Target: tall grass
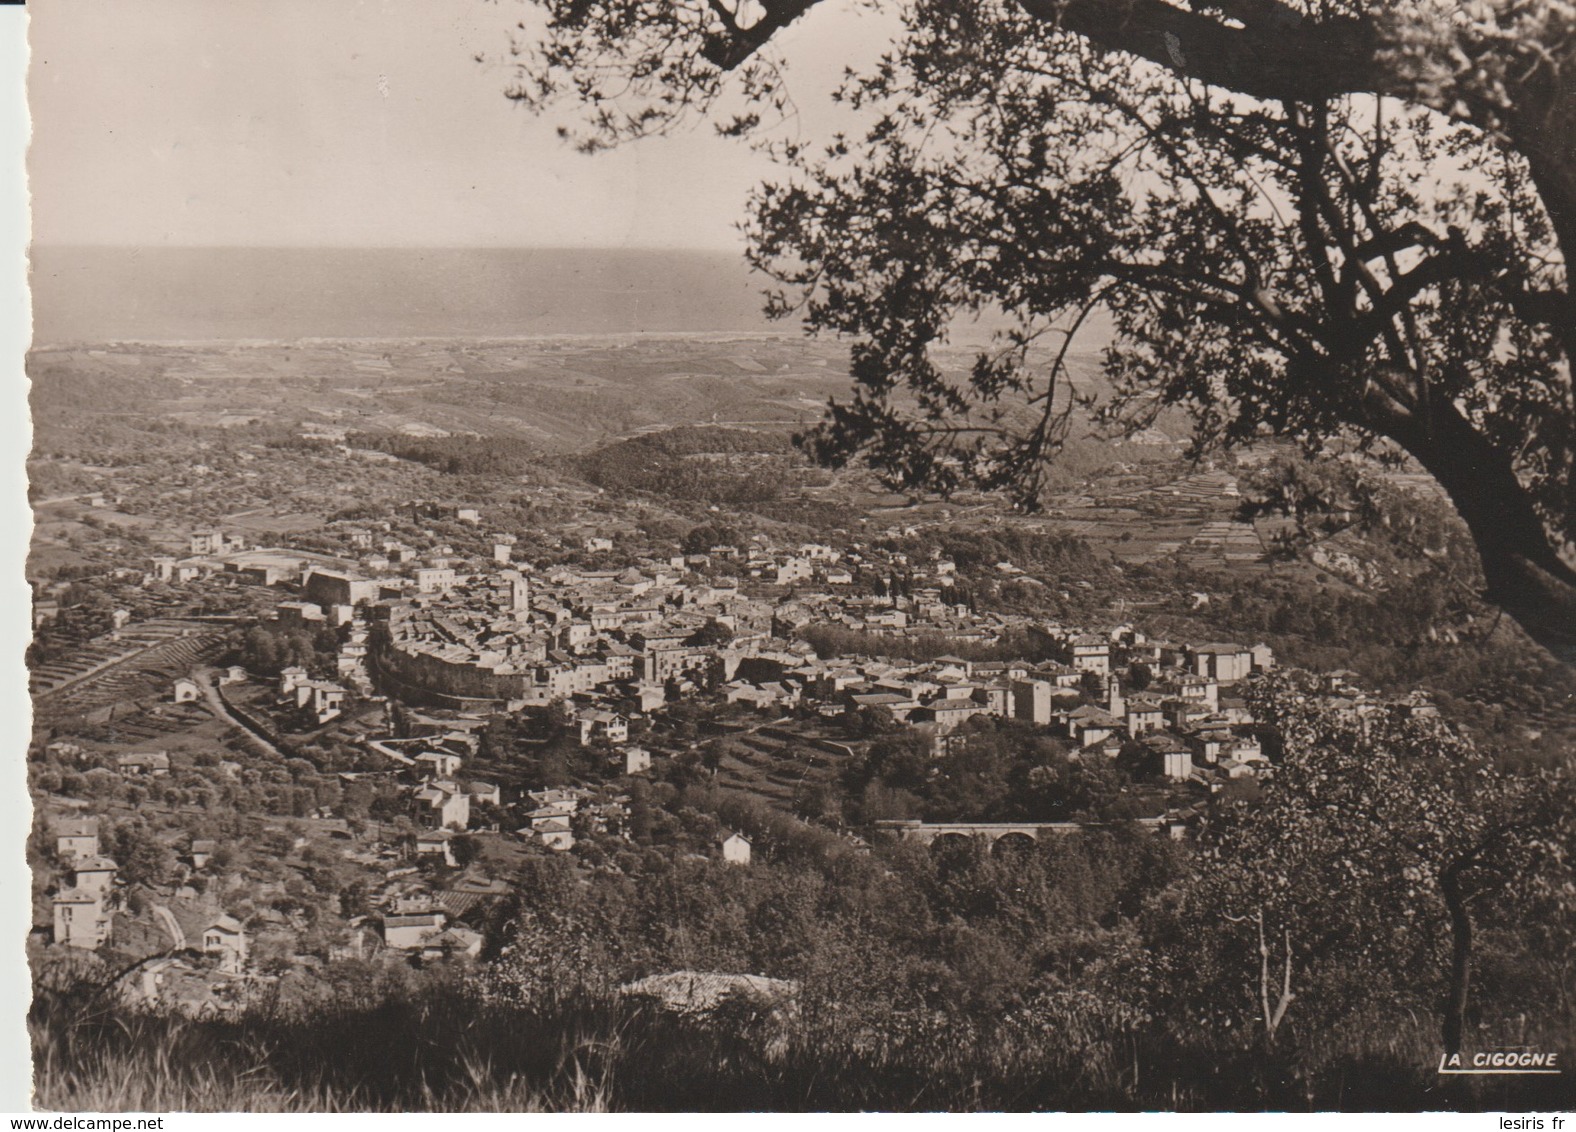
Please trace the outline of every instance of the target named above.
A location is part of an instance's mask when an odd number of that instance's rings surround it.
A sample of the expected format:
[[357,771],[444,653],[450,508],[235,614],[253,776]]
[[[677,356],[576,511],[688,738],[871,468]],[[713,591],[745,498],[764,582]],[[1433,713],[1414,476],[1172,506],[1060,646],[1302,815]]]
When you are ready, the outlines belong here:
[[37,1107],[73,1111],[710,1111],[1288,1109],[1418,1110],[1571,1107],[1576,1077],[1440,1079],[1431,1022],[1355,1017],[1344,1031],[1279,1051],[1212,1050],[1143,1033],[1113,1040],[1049,1033],[1037,1039],[939,1021],[926,1032],[883,1044],[845,1042],[815,1024],[795,1024],[782,1040],[769,1042],[617,1001],[579,995],[528,1009],[483,1001],[460,988],[426,988],[369,1002],[346,998],[308,1008],[263,1008],[242,1016],[197,1020],[135,1011],[71,995],[41,994],[31,1014]]
[[262,1008],[238,1017],[191,1019],[172,1014],[135,1011],[78,996],[46,995],[36,999],[29,1020],[34,1053],[35,1106],[47,1109],[91,1111],[606,1111],[609,1098],[598,1076],[608,1067],[573,1028],[548,1029],[467,1010],[461,1001],[434,994],[365,1004],[344,1000],[306,1009]]

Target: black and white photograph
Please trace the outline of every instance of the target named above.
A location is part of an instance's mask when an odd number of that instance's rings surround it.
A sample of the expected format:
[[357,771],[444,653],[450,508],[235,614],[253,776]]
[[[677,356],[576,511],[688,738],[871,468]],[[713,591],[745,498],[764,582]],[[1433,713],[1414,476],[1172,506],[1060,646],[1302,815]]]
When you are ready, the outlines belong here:
[[30,344],[14,366],[27,501],[18,546],[16,752],[27,773],[11,888],[35,1113],[1512,1113],[1527,1132],[1556,1132],[1576,1101],[1576,304],[1576,6],[1568,0],[35,0],[26,7]]

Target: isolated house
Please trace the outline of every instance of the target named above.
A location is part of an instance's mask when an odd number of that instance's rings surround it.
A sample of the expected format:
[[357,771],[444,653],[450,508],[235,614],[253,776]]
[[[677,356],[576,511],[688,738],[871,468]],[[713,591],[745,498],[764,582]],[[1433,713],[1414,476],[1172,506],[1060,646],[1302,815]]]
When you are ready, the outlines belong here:
[[100,851],[98,818],[81,818],[62,821],[56,827],[56,853],[64,859],[97,857]]
[[527,814],[530,823],[529,832],[539,838],[551,848],[564,849],[572,847],[574,843],[571,820],[579,809],[579,799],[547,801]]
[[194,869],[204,869],[219,846],[217,841],[209,839],[198,839],[191,842],[190,855]]
[[111,914],[106,910],[101,895],[76,889],[69,889],[58,894],[53,901],[53,940],[59,944],[91,950],[101,945],[109,937],[112,921]]
[[174,681],[172,688],[172,696],[173,702],[178,704],[196,701],[200,696],[200,690],[196,681],[183,677]]
[[222,531],[210,530],[193,532],[190,537],[190,553],[195,556],[210,555],[222,555],[229,549],[240,549],[238,544],[231,547]]
[[740,833],[733,833],[721,841],[720,846],[723,860],[733,864],[749,865],[751,860],[751,841]]
[[219,969],[238,974],[244,967],[249,948],[248,935],[240,922],[225,914],[221,914],[208,924],[202,931],[202,949],[204,953],[219,957]]

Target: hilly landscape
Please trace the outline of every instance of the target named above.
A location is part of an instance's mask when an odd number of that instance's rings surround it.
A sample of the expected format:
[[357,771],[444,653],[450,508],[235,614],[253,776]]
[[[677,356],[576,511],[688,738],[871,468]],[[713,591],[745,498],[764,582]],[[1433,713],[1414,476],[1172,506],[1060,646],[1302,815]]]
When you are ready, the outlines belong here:
[[[783,327],[731,325],[728,276],[672,272],[669,325],[641,328],[637,287],[593,313],[570,259],[553,279],[497,272],[430,278],[430,309],[392,255],[386,278],[298,257],[300,290],[245,338],[238,279],[200,286],[222,255],[173,284],[165,267],[78,314],[83,340],[43,340],[32,352],[32,694],[34,1052],[41,1103],[62,1110],[224,1109],[1241,1107],[1432,1094],[1441,978],[1439,901],[1392,887],[1421,829],[1392,784],[1422,771],[1342,721],[1361,698],[1406,744],[1488,783],[1557,766],[1576,742],[1576,688],[1483,606],[1468,537],[1425,475],[1305,457],[1283,443],[1192,458],[1180,416],[1128,437],[1101,437],[1081,415],[1035,513],[983,493],[917,500],[888,490],[869,469],[817,467],[791,440],[849,388],[847,345]],[[1298,969],[1296,1027],[1284,1048],[1302,1077],[1240,1074],[1262,960],[1225,898],[1302,856],[1315,918],[1360,916],[1354,944]],[[1485,967],[1477,991],[1493,1033],[1528,1039],[1528,1006],[1561,993],[1566,938],[1489,926],[1532,923],[1508,897],[1482,912],[1485,942],[1515,966]],[[1327,828],[1284,808],[1310,773],[1293,760],[1277,712],[1314,696],[1334,723],[1327,755],[1366,776]],[[767,986],[775,998],[672,1014],[637,991],[699,980],[722,988]],[[71,838],[87,816],[117,876],[90,894]],[[962,336],[934,353],[942,374],[965,375],[978,348]],[[1223,658],[1266,668],[1224,689],[1198,670]],[[1104,392],[1092,342],[1070,364],[1079,392]],[[1126,689],[1179,733],[1156,736],[1119,703]],[[1381,923],[1394,967],[1368,968],[1367,931]],[[244,286],[290,290],[286,255]],[[335,582],[377,585],[377,601],[333,602]],[[944,823],[1010,823],[990,846]],[[1552,1045],[1572,1030],[1562,1009],[1529,1034]],[[1390,995],[1352,1013],[1344,987]],[[1203,948],[1220,976],[1184,978]],[[1351,861],[1379,861],[1356,898]],[[1364,1056],[1382,1067],[1354,1084],[1347,1069]],[[103,980],[137,969],[112,999]],[[1061,663],[1095,647],[1094,669]]]

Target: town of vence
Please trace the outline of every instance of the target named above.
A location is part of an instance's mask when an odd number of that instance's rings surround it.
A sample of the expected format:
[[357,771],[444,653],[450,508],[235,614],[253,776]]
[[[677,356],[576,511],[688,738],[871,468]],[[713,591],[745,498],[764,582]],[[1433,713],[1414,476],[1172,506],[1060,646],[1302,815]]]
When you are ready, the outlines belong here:
[[[48,1103],[104,1108],[312,1103],[348,1106],[917,1107],[1317,1103],[1427,1103],[1453,958],[1446,884],[1515,782],[1420,690],[1379,692],[1352,672],[1281,666],[1269,645],[1164,635],[1120,607],[1053,619],[980,601],[985,583],[1028,573],[1010,561],[968,562],[907,531],[807,543],[709,521],[661,541],[595,533],[529,561],[544,532],[496,530],[485,505],[423,503],[321,524],[309,545],[252,546],[232,529],[192,529],[187,549],[40,588],[33,670],[34,1037]],[[1523,875],[1473,881],[1478,945],[1468,1039],[1482,1045],[1570,1035],[1569,901],[1554,857],[1507,847],[1500,856]],[[191,1061],[211,1076],[157,1094],[104,1092],[110,1079],[141,1080],[146,1049],[185,1031],[125,1028],[209,1026],[212,1049],[160,1054],[162,1081]],[[452,1083],[479,1063],[539,1091],[487,1100]],[[564,1052],[600,1024],[623,1053],[594,1070]],[[642,1044],[628,1037],[629,1013],[689,1037]],[[1079,577],[1040,574],[1035,584],[1074,603]],[[513,1010],[562,1043],[523,1047]],[[564,1085],[567,1067],[602,1075],[589,1099]],[[575,1029],[559,1012],[589,1001]],[[247,1092],[213,1085],[227,1071]]]

